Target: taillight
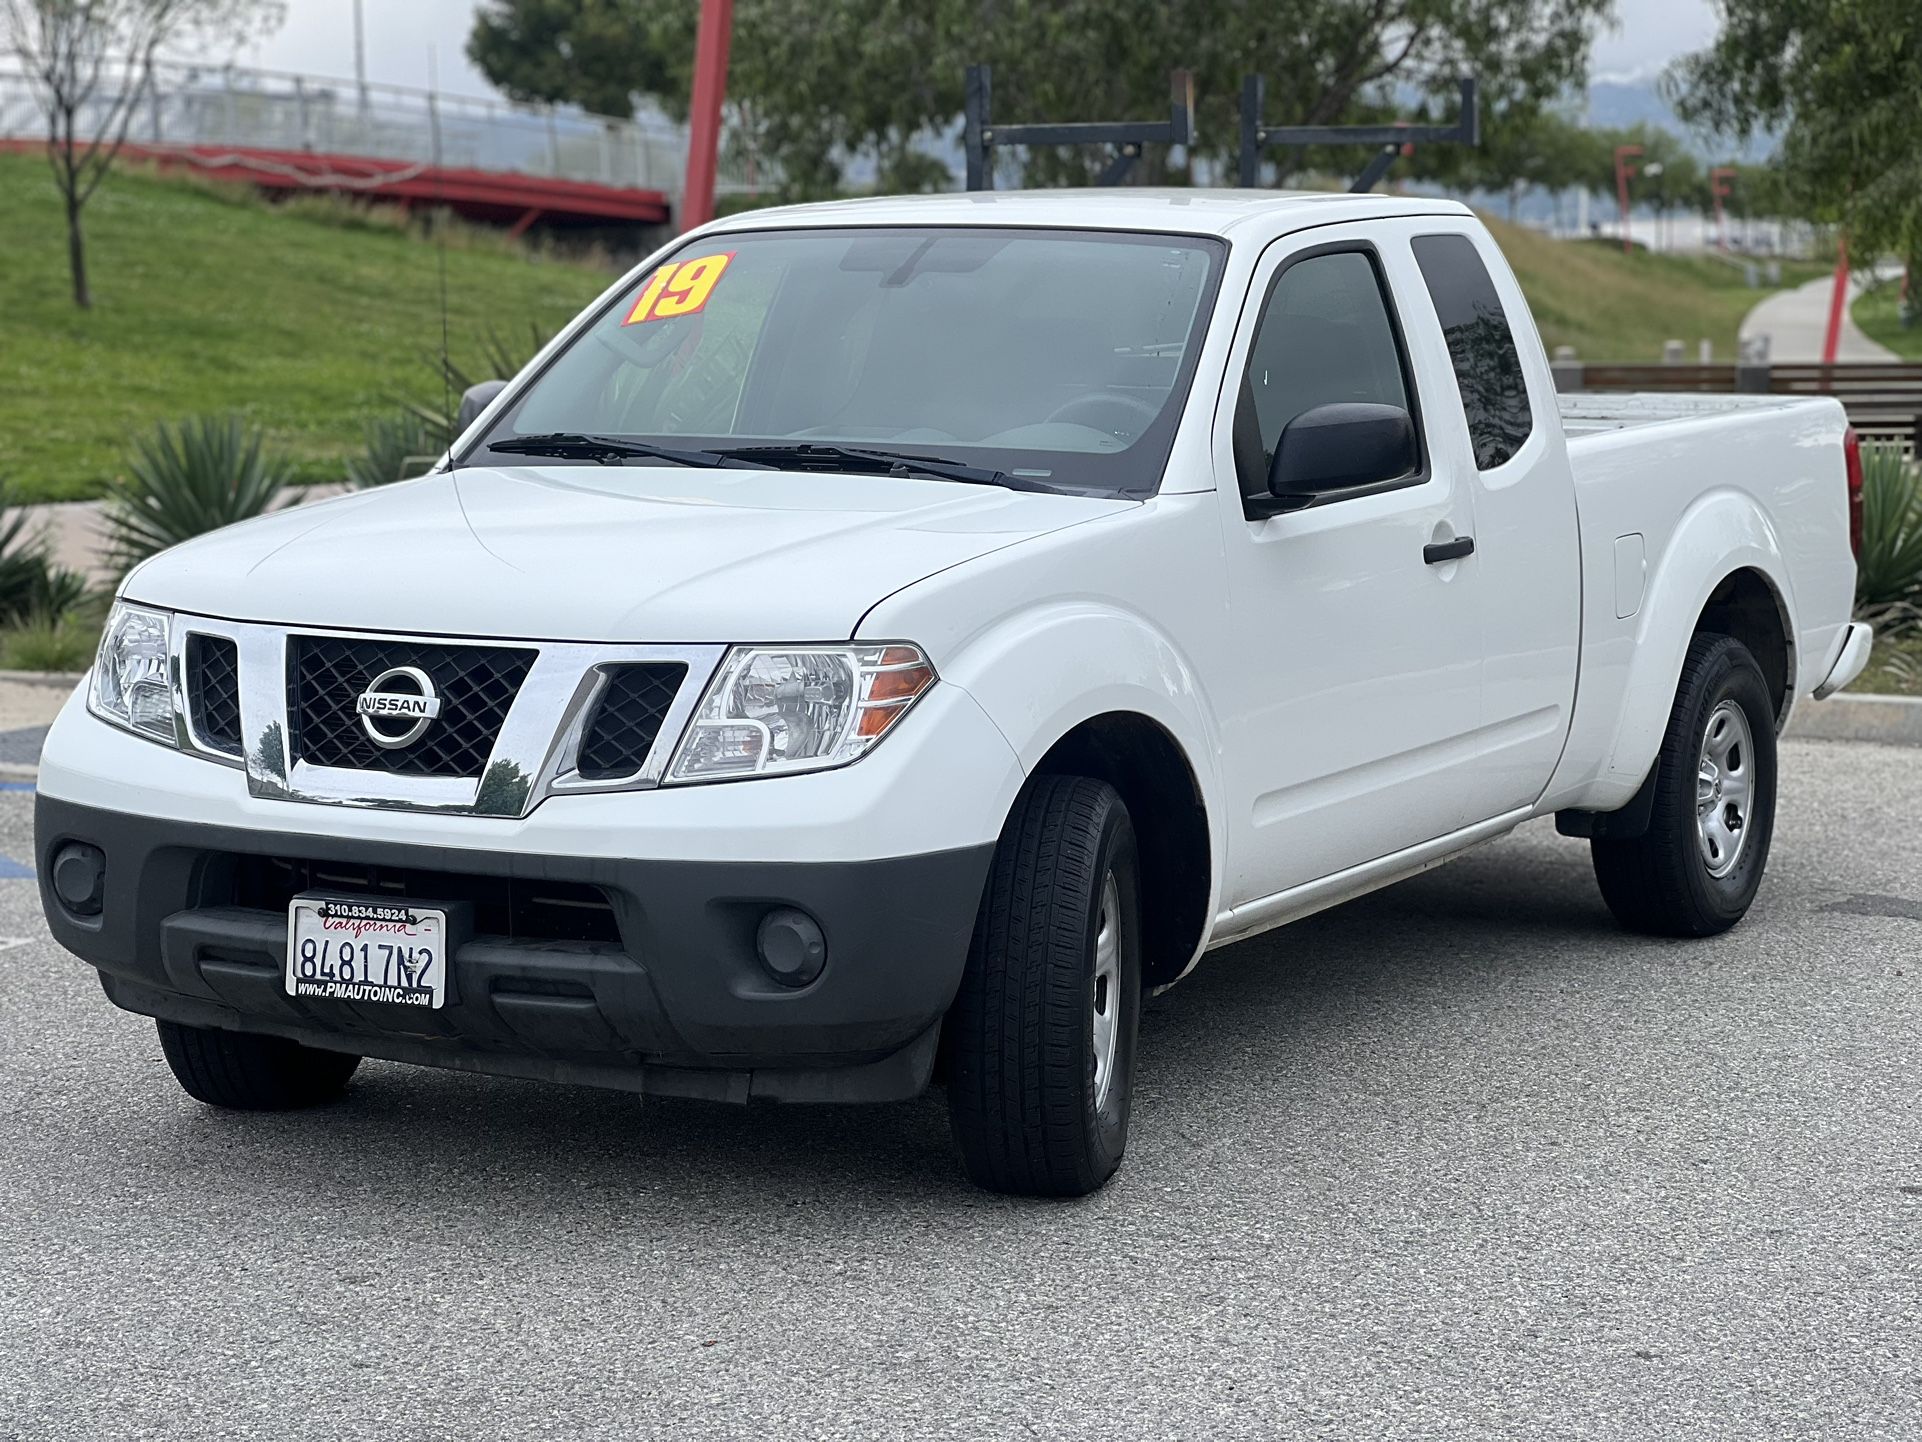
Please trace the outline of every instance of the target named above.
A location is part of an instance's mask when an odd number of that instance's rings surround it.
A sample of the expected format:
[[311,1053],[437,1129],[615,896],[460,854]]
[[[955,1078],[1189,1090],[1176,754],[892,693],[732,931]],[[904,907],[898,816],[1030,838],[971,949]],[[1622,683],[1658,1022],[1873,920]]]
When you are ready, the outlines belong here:
[[1844,444],[1850,539],[1853,554],[1859,560],[1862,551],[1864,531],[1864,473],[1859,435],[1851,426],[1845,431]]

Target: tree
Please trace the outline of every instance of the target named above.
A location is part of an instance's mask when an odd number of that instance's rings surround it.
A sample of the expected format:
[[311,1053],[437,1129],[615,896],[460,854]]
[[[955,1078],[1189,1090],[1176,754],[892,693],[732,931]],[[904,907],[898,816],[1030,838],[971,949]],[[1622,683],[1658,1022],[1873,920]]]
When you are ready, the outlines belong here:
[[1667,81],[1683,117],[1737,137],[1784,126],[1779,155],[1786,184],[1813,218],[1843,222],[1861,253],[1895,252],[1908,263],[1911,275],[1922,274],[1922,8],[1912,0],[1718,0],[1724,24],[1713,46],[1677,64]]
[[[1541,105],[1583,77],[1592,33],[1613,11],[1609,0],[1196,0],[737,0],[729,85],[735,133],[775,163],[791,196],[833,191],[857,158],[873,164],[882,189],[944,185],[969,62],[994,64],[995,114],[1008,121],[1159,117],[1166,114],[1169,70],[1183,66],[1196,74],[1200,158],[1224,167],[1236,152],[1238,91],[1244,73],[1267,75],[1271,122],[1332,123],[1450,105],[1458,76],[1476,73],[1492,109]],[[553,0],[492,0],[483,23],[495,27],[547,17],[546,49],[576,55],[589,44],[616,74],[649,75],[661,56],[669,57],[673,74],[653,97],[673,114],[685,107],[699,0],[599,0],[572,7]],[[580,101],[611,98],[541,56],[483,41],[478,25],[468,53],[508,93]],[[1035,152],[1005,161],[1029,183],[1087,182],[1107,158],[1068,149]],[[631,17],[625,36],[569,18],[604,10]],[[1152,151],[1140,168],[1147,179],[1166,172],[1166,156]],[[1321,157],[1278,157],[1283,174]],[[1334,159],[1347,168],[1361,162],[1348,152]]]
[[47,155],[64,203],[74,304],[85,310],[92,305],[81,213],[118,156],[138,107],[153,83],[152,64],[162,46],[228,39],[235,43],[280,21],[281,0],[0,0],[0,54],[17,54],[48,124]]

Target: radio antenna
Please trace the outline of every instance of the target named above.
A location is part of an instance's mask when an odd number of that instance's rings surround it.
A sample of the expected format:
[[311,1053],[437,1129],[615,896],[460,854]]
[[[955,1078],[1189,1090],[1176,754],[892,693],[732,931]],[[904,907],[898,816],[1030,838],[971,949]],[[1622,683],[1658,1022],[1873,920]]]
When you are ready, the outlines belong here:
[[439,368],[443,385],[443,423],[446,436],[448,471],[454,470],[453,445],[457,437],[455,431],[456,415],[452,394],[452,376],[449,331],[446,235],[447,216],[441,127],[438,100],[437,51],[429,46],[429,112],[436,204],[432,221],[435,236],[440,336]]

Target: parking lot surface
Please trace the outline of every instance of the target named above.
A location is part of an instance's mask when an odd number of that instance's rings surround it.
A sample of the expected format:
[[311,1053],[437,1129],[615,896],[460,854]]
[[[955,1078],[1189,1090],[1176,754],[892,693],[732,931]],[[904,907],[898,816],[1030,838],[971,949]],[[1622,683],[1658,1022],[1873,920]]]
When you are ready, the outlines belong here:
[[[971,1190],[952,1160],[941,1099],[859,1110],[730,1109],[366,1063],[344,1103],[303,1115],[225,1115],[194,1104],[171,1081],[149,1022],[112,1010],[88,970],[48,941],[30,879],[0,879],[0,1439],[114,1438],[1463,1437],[1914,1438],[1922,1411],[1922,751],[1791,741],[1770,878],[1746,924],[1711,942],[1645,941],[1616,931],[1592,886],[1585,848],[1540,824],[1385,893],[1207,957],[1192,980],[1146,1007],[1130,1156],[1112,1186],[1078,1204],[1012,1201]],[[0,856],[30,861],[31,794],[0,792]]]

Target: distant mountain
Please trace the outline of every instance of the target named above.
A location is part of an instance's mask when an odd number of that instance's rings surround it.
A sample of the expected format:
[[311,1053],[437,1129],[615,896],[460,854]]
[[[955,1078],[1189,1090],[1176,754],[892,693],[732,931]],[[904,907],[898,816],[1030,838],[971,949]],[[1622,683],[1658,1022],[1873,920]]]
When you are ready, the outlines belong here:
[[[1694,132],[1680,119],[1659,92],[1657,76],[1601,77],[1590,80],[1586,121],[1592,126],[1608,128],[1627,127],[1640,123],[1666,129],[1683,139],[1700,158],[1720,163],[1730,158],[1730,143]],[[1757,163],[1766,159],[1774,148],[1774,136],[1759,136],[1735,150],[1735,159]]]

